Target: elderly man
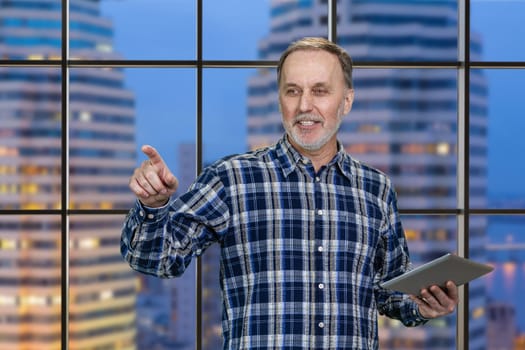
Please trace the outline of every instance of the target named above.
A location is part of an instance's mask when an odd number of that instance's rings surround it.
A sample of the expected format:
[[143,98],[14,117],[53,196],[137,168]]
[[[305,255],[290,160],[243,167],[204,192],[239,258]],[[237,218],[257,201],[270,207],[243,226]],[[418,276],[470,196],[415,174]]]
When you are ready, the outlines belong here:
[[389,177],[349,156],[337,139],[337,132],[343,118],[351,109],[354,97],[351,58],[342,48],[323,38],[305,38],[291,44],[281,57],[278,68],[279,102],[285,133],[277,143],[267,148],[224,158],[205,169],[186,193],[175,199],[170,199],[177,187],[177,180],[151,145],[141,148],[148,158],[132,175],[130,185],[138,200],[126,219],[122,234],[122,254],[135,270],[161,277],[173,277],[181,275],[194,257],[200,255],[214,242],[221,246],[220,275],[222,292],[224,349],[378,349],[377,313],[400,320],[407,326],[421,325],[430,319],[453,312],[458,301],[457,287],[450,281],[444,289],[435,285],[423,290],[419,298],[380,288],[379,283],[405,272],[409,266],[409,252],[398,212],[395,192]]

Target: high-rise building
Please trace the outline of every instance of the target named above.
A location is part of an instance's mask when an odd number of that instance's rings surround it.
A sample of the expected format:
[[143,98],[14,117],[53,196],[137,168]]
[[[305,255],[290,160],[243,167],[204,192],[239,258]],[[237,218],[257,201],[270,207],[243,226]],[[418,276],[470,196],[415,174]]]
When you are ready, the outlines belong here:
[[[17,349],[61,349],[61,327],[61,284],[65,277],[61,275],[61,231],[62,191],[66,191],[61,182],[61,152],[69,152],[70,196],[69,209],[116,209],[129,208],[134,198],[127,188],[127,181],[136,164],[134,95],[125,87],[123,71],[118,69],[74,68],[69,69],[69,116],[62,115],[62,74],[60,66],[61,52],[61,10],[64,2],[59,0],[0,0],[0,60],[34,60],[34,66],[16,65],[0,68],[0,209],[46,210],[47,215],[2,215],[0,222],[0,348],[4,350]],[[122,220],[121,215],[84,215],[80,212],[69,219],[70,238],[69,315],[69,349],[135,349],[137,279],[119,254],[119,237]],[[70,18],[70,51],[72,59],[110,59],[119,57],[112,51],[112,23],[100,15],[100,1],[74,0],[69,2]],[[69,148],[64,150],[61,136],[69,134]],[[69,118],[69,130],[61,130],[63,118]],[[40,60],[53,61],[58,63],[38,66]]]
[[[339,138],[350,155],[385,172],[392,178],[397,190],[400,209],[440,209],[457,207],[458,101],[458,71],[454,68],[364,68],[354,70],[355,99],[352,110],[342,123]],[[457,62],[458,48],[457,2],[451,1],[372,0],[339,0],[337,4],[337,42],[349,52],[354,61],[402,62]],[[273,0],[271,4],[271,27],[268,36],[261,40],[259,50],[261,59],[276,60],[292,41],[305,36],[327,36],[328,10],[327,1],[298,0]],[[283,133],[277,95],[276,75],[274,69],[264,68],[250,79],[248,97],[248,144],[253,149],[275,142]],[[470,200],[472,205],[481,206],[486,199],[487,127],[487,88],[484,76],[479,71],[471,73],[470,88],[470,166]],[[455,250],[458,224],[454,215],[408,215],[403,217],[413,263],[417,265],[443,254]],[[427,326],[416,329],[407,329],[387,319],[380,319],[381,348],[426,349],[455,349],[456,323],[453,315],[430,322]],[[484,349],[486,345],[485,287],[480,280],[470,283],[470,316],[469,329],[470,349]],[[485,261],[483,240],[487,223],[481,218],[473,218],[470,223],[470,255],[474,260]],[[474,61],[481,52],[481,40],[472,32],[471,57]]]
[[487,343],[488,349],[495,350],[513,350],[515,341],[517,341],[516,337],[517,333],[516,324],[516,311],[514,306],[508,303],[496,302],[490,302],[487,308],[488,329],[487,334]]

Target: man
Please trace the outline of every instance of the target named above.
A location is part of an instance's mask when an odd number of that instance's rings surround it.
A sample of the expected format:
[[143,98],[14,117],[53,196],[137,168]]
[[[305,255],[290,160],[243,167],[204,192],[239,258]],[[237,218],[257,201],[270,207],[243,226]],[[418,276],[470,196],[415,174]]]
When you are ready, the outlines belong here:
[[397,208],[395,192],[389,179],[382,173],[350,157],[338,141],[336,134],[344,115],[350,111],[354,97],[351,59],[343,49],[323,38],[306,38],[293,43],[282,56],[278,68],[279,104],[286,133],[277,144],[263,149],[222,159],[205,169],[186,193],[170,202],[178,182],[155,149],[150,146],[141,148],[148,158],[132,175],[129,186],[139,199],[128,215],[122,234],[122,254],[135,270],[161,277],[181,276],[193,257],[201,255],[210,244],[217,243],[221,246],[220,277],[223,299],[223,321],[224,349],[378,349],[377,312],[402,321],[406,326],[416,326],[430,319],[453,312],[458,301],[457,287],[450,281],[444,289],[434,286],[423,290],[420,298],[382,289],[378,284],[404,272],[409,268],[409,254]]

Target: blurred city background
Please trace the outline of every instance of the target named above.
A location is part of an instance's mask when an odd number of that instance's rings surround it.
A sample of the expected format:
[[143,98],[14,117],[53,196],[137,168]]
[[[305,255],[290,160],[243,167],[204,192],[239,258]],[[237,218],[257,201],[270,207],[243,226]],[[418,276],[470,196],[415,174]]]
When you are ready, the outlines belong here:
[[[132,272],[119,253],[120,230],[126,211],[135,201],[126,184],[135,167],[144,159],[139,146],[149,143],[158,149],[180,181],[180,192],[189,186],[198,170],[220,157],[265,146],[276,141],[283,133],[278,106],[275,68],[263,63],[275,61],[292,40],[305,36],[328,36],[331,21],[337,21],[336,42],[347,49],[356,64],[354,73],[355,103],[341,127],[340,138],[350,155],[390,174],[396,187],[413,263],[417,265],[448,252],[458,252],[458,238],[468,240],[469,258],[494,265],[495,272],[469,284],[468,338],[470,350],[525,350],[525,208],[525,188],[522,177],[525,172],[525,108],[522,102],[525,77],[525,1],[470,0],[468,61],[462,61],[460,37],[464,20],[457,0],[201,0],[202,24],[194,0],[0,0],[0,350],[62,349],[64,316],[68,321],[68,348],[72,350],[147,349],[212,349],[221,349],[221,298],[219,286],[219,247],[212,247],[201,257],[199,275],[195,261],[183,277],[168,281]],[[410,329],[387,319],[380,319],[381,349],[456,349],[456,314]],[[63,6],[68,3],[69,57],[63,58]],[[67,281],[69,315],[63,316],[63,286]],[[68,278],[63,277],[64,243],[68,249]],[[465,212],[469,231],[458,236]],[[197,28],[202,28],[202,47],[197,47]],[[337,14],[332,19],[329,5],[336,3]],[[466,90],[461,79],[468,77]]]

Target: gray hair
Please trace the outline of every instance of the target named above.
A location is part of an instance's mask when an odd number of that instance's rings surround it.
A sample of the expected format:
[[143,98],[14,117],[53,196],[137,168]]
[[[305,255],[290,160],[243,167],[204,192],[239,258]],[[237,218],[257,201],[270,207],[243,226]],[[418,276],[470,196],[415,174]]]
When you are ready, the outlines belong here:
[[281,56],[278,64],[277,71],[278,76],[277,79],[278,85],[280,85],[283,65],[287,57],[293,52],[303,50],[322,50],[336,55],[341,65],[344,75],[345,82],[348,88],[353,89],[352,76],[352,60],[348,53],[343,48],[332,42],[322,37],[305,37],[290,44]]

